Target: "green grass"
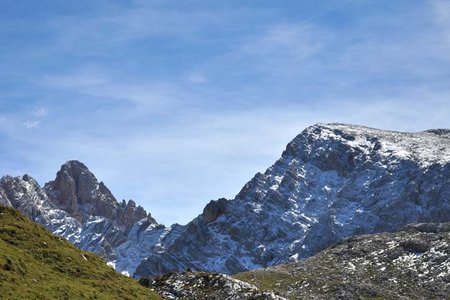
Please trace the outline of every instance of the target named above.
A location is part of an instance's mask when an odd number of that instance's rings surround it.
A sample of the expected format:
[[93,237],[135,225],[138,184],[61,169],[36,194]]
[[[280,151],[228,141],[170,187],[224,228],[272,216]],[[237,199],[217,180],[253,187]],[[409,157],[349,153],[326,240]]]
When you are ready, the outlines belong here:
[[[304,280],[303,276],[294,275],[288,272],[280,271],[276,271],[268,269],[261,269],[235,274],[233,277],[239,280],[247,282],[253,284],[258,287],[258,289],[265,291],[274,291],[279,293],[281,291],[285,291],[286,287],[294,286],[298,283],[300,283]],[[298,299],[295,297],[291,297],[288,295],[284,295],[289,299]]]
[[160,299],[153,292],[139,285],[137,281],[117,273],[110,267],[106,265],[102,259],[91,253],[79,250],[64,239],[54,236],[39,225],[32,222],[15,210],[0,205],[0,294],[2,299]]

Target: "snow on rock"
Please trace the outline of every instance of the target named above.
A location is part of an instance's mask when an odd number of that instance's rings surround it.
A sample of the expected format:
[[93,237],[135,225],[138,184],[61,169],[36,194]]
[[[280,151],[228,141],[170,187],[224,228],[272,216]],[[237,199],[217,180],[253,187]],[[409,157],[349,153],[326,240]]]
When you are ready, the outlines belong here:
[[137,269],[137,276],[155,275],[171,271],[181,271],[187,269],[220,272],[231,274],[250,269],[261,268],[308,257],[346,237],[357,234],[397,230],[408,223],[450,221],[450,130],[432,130],[416,133],[404,133],[343,124],[317,124],[306,129],[288,144],[280,159],[263,173],[256,174],[233,200],[221,201],[220,210],[216,202],[212,202],[205,207],[204,213],[186,225],[186,229],[165,251],[153,252]]
[[284,262],[302,260],[346,237],[358,234],[397,230],[408,223],[450,221],[450,130],[438,129],[415,133],[404,133],[343,124],[317,124],[306,129],[288,144],[280,159],[263,173],[258,173],[247,183],[233,200],[220,199],[209,203],[201,214],[185,226],[175,225],[168,227],[159,224],[141,207],[131,200],[119,202],[102,182],[98,181],[85,165],[77,161],[69,161],[62,166],[55,179],[41,188],[35,180],[27,175],[20,177],[6,176],[0,179],[0,204],[14,207],[52,232],[65,238],[82,249],[97,253],[109,262],[114,262],[116,271],[127,272],[135,277],[161,274],[172,271],[182,271],[188,269],[220,272],[230,274],[246,270],[271,266]]
[[409,225],[397,232],[354,236],[344,240],[305,260],[242,273],[234,276],[238,279],[245,280],[257,286],[261,286],[289,299],[443,299],[447,299],[450,292],[450,234],[450,223],[420,223],[422,224]]
[[169,273],[163,276],[153,279],[141,279],[140,283],[156,292],[164,299],[176,299],[185,300],[195,299],[228,300],[252,299],[271,300],[284,300],[286,299],[271,292],[260,291],[256,286],[233,278],[223,274],[199,272],[192,272],[188,271],[180,273]]
[[42,189],[34,179],[27,175],[20,177],[3,176],[0,181],[0,204],[17,208],[32,220],[41,224],[56,235],[62,236],[81,249],[93,252],[103,257],[110,265],[123,274],[133,274],[137,266],[157,244],[160,252],[166,245],[167,241],[173,241],[173,234],[178,234],[183,231],[183,227],[178,225],[168,228],[159,224],[140,206],[136,206],[134,200],[118,202],[104,184],[98,181],[85,165],[77,161],[69,161],[60,168],[55,180],[48,183]]

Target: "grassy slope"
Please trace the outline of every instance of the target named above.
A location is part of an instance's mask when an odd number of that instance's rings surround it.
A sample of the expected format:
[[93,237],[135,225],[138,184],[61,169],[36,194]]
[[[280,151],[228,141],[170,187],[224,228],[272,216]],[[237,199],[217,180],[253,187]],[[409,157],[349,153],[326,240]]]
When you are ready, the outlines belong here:
[[91,253],[81,251],[62,238],[55,237],[41,226],[32,222],[15,210],[0,206],[0,294],[2,299],[159,299],[154,293],[138,284],[135,280],[119,274],[109,267],[98,257]]

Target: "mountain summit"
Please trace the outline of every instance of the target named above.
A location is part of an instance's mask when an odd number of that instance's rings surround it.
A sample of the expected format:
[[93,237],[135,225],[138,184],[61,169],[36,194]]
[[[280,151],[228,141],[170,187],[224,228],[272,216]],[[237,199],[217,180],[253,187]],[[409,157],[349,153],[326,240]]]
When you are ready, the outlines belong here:
[[231,273],[275,265],[308,257],[342,239],[353,235],[397,230],[409,223],[426,222],[445,222],[450,220],[450,130],[432,130],[416,133],[406,133],[381,130],[360,126],[333,123],[329,124],[317,124],[306,129],[288,144],[280,159],[263,173],[258,173],[243,188],[233,200],[212,201],[205,208],[203,214],[186,225],[187,229],[166,251],[150,255],[137,269],[138,276],[180,270],[188,267],[194,270],[204,270]]
[[65,211],[80,222],[84,222],[92,216],[102,217],[113,220],[115,225],[119,226],[123,231],[127,231],[131,225],[140,220],[148,217],[153,224],[157,222],[140,206],[136,207],[136,203],[132,200],[125,202],[119,203],[102,181],[98,182],[96,178],[83,163],[73,160],[65,163],[58,172],[55,180],[50,182],[45,185],[45,189],[52,203],[59,208]]
[[[159,224],[140,206],[136,206],[133,200],[118,202],[107,187],[95,177],[83,163],[75,160],[71,160],[62,165],[56,176],[55,180],[48,182],[43,189],[29,174],[19,177],[4,176],[0,181],[0,203],[7,206],[17,208],[31,219],[43,225],[53,233],[64,237],[83,250],[91,251],[100,255],[118,271],[128,274],[132,274],[136,267],[157,244],[160,248],[164,247],[164,237],[171,235],[172,229]],[[180,230],[180,225],[174,225],[173,228]]]

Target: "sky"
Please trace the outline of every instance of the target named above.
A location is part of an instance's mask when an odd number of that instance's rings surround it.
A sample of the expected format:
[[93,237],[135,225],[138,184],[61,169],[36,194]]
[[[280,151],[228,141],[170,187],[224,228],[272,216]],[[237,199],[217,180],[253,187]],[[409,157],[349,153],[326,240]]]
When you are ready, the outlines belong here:
[[450,127],[450,1],[383,0],[293,1],[230,0],[138,1],[0,0],[0,175],[30,174],[42,185],[51,180],[64,162],[73,159],[83,161],[95,175],[108,186],[117,199],[133,199],[163,224],[186,223],[198,215],[210,200],[222,197],[233,198],[257,172],[263,172],[279,158],[287,143],[308,126],[321,122],[343,122],[401,131],[414,131]]

